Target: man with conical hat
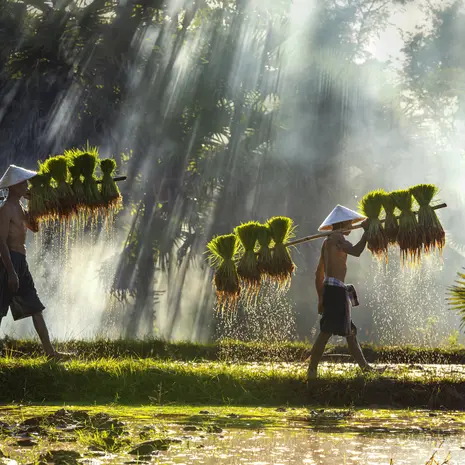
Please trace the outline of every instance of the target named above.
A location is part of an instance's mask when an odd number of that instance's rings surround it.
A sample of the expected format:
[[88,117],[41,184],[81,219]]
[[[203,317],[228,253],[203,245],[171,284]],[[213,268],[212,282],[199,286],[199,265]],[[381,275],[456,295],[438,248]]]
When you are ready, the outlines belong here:
[[51,344],[47,327],[42,313],[45,308],[37,294],[32,276],[29,270],[26,258],[26,238],[27,228],[37,233],[38,227],[31,223],[20,202],[21,198],[28,196],[28,180],[34,177],[37,173],[17,166],[11,165],[0,180],[0,189],[8,189],[8,198],[0,208],[0,322],[7,314],[10,308],[15,321],[32,316],[33,323],[47,356],[57,359],[65,355],[56,352]]
[[[327,342],[332,335],[342,336],[346,337],[349,349],[359,366],[364,370],[368,371],[372,370],[364,357],[356,336],[357,330],[351,318],[351,305],[358,305],[357,297],[353,286],[345,284],[347,268],[346,264],[348,255],[359,257],[366,247],[367,241],[366,229],[367,225],[366,218],[343,206],[337,205],[320,226],[319,231],[335,231],[327,237],[322,246],[319,263],[317,268],[315,283],[318,296],[318,313],[322,316],[320,322],[320,332],[312,348],[308,374],[308,380],[316,378],[318,364],[323,354]],[[359,242],[355,246],[344,237],[350,233],[343,231],[361,222],[365,232]]]

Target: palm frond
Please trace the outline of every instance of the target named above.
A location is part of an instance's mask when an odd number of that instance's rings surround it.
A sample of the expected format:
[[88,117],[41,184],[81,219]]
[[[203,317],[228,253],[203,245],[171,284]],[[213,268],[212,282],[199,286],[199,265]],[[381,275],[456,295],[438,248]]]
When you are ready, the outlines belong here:
[[450,309],[457,312],[461,318],[461,322],[460,327],[461,329],[465,328],[465,273],[457,272],[458,277],[454,285],[448,288],[448,297],[447,299]]

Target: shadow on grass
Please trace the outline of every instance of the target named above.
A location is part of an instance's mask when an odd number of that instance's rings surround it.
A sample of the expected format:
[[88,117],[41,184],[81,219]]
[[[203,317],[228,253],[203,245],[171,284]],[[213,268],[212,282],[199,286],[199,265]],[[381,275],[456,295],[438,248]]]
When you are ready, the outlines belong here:
[[31,360],[30,363],[0,363],[0,401],[9,402],[27,401],[36,402],[88,402],[107,403],[116,401],[121,404],[148,403],[154,404],[185,403],[196,405],[300,406],[305,404],[341,407],[354,405],[361,406],[373,404],[395,407],[417,407],[465,409],[465,383],[451,380],[436,381],[408,381],[382,377],[328,377],[315,380],[308,386],[297,372],[250,370],[227,365],[196,367],[189,364],[152,364],[128,361],[121,363],[117,362],[56,364]]
[[[303,362],[309,357],[311,345],[300,342],[272,343],[246,342],[229,340],[208,344],[200,344],[188,342],[170,342],[156,339],[148,340],[103,340],[79,341],[73,340],[57,343],[58,350],[75,352],[78,356],[87,359],[93,359],[119,357],[152,358],[167,360],[180,360],[187,361],[202,360],[219,361],[224,360],[233,361],[270,361]],[[366,359],[371,363],[455,364],[465,364],[465,348],[429,348],[409,346],[376,346],[364,344],[363,348]],[[34,356],[40,356],[44,353],[39,342],[29,340],[13,340],[8,338],[0,341],[0,347],[3,347],[3,354],[11,357]],[[337,362],[350,362],[347,346],[328,346],[325,357],[330,360]]]

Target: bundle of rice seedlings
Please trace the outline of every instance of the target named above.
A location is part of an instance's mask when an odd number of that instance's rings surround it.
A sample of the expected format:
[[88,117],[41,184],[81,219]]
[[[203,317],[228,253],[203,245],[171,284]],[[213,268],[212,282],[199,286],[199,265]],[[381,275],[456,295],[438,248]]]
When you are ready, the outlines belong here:
[[443,228],[435,211],[430,204],[435,196],[438,192],[438,188],[432,184],[420,184],[410,188],[410,192],[417,202],[419,206],[418,217],[418,232],[421,238],[424,249],[426,253],[436,250],[442,251],[445,245],[445,233]]
[[263,278],[264,277],[269,277],[272,270],[273,258],[272,254],[271,245],[272,237],[270,229],[268,225],[259,224],[257,227],[257,238],[259,246],[257,261],[259,270]]
[[420,260],[420,256],[422,243],[421,238],[418,233],[418,222],[412,210],[412,196],[409,190],[399,190],[390,193],[389,195],[396,206],[401,212],[399,218],[399,230],[397,238],[401,253],[402,260],[404,263],[409,259],[414,263]]
[[47,169],[50,173],[52,178],[56,184],[55,190],[59,205],[59,214],[62,216],[67,217],[72,213],[73,209],[72,207],[74,194],[72,189],[67,181],[69,176],[68,169],[68,160],[65,156],[59,155],[48,159],[45,163]]
[[71,186],[74,195],[73,200],[74,200],[73,205],[74,212],[77,214],[84,208],[85,202],[85,193],[83,184],[82,179],[82,171],[80,163],[80,159],[76,156],[68,155],[69,166],[68,167],[71,177]]
[[285,245],[293,235],[293,221],[291,218],[279,216],[271,218],[267,223],[270,230],[274,245],[269,273],[271,279],[277,283],[279,288],[286,288],[289,284],[295,267],[288,249]]
[[207,248],[210,253],[210,261],[212,265],[216,267],[214,281],[218,301],[219,309],[223,309],[227,306],[231,306],[234,308],[237,303],[240,293],[239,277],[234,259],[237,254],[239,247],[238,237],[234,234],[230,234],[215,237],[208,243]]
[[29,214],[34,221],[39,221],[46,212],[45,192],[46,188],[44,186],[48,181],[43,174],[38,174],[29,180],[30,199],[28,204],[28,208]]
[[80,168],[83,179],[84,202],[87,210],[93,213],[98,212],[102,205],[102,201],[96,180],[95,173],[98,161],[98,154],[96,150],[89,150],[76,155],[77,163]]
[[387,258],[388,244],[389,242],[386,234],[383,228],[379,217],[382,209],[384,195],[384,191],[376,190],[365,195],[360,202],[360,209],[363,215],[368,218],[367,241],[368,249],[378,258]]
[[100,161],[100,166],[102,173],[102,177],[100,190],[101,196],[103,203],[106,208],[110,208],[114,210],[118,209],[121,205],[122,197],[119,189],[116,183],[113,178],[114,173],[116,169],[116,160],[108,158]]
[[260,288],[261,280],[261,275],[255,250],[255,246],[258,238],[259,226],[258,222],[251,221],[236,227],[234,231],[239,239],[243,249],[243,253],[237,264],[237,271],[239,276],[243,281],[246,287],[246,291],[249,298],[257,294]]
[[382,205],[385,212],[384,230],[386,234],[388,240],[390,244],[397,244],[397,237],[399,229],[398,219],[395,215],[396,207],[390,195],[384,192],[382,199]]
[[51,173],[48,168],[46,164],[39,164],[39,173],[43,180],[42,189],[43,199],[45,209],[40,218],[40,220],[45,222],[54,221],[57,217],[60,210],[60,206],[57,193],[55,189],[51,186],[52,177]]

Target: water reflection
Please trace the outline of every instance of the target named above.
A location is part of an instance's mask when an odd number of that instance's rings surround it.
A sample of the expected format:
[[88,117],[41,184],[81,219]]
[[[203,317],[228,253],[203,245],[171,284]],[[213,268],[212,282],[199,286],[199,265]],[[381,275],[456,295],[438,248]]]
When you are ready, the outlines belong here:
[[194,439],[190,445],[189,452],[184,450],[178,454],[173,450],[158,457],[154,463],[173,464],[200,464],[211,465],[215,464],[282,465],[300,464],[311,465],[330,465],[341,464],[374,465],[386,464],[401,465],[425,465],[436,451],[435,458],[439,464],[445,463],[458,465],[465,463],[465,438],[461,436],[442,437],[424,436],[409,437],[396,435],[378,436],[365,436],[354,434],[324,434],[311,431],[287,430],[275,431],[236,431],[212,438],[206,438],[201,445]]

